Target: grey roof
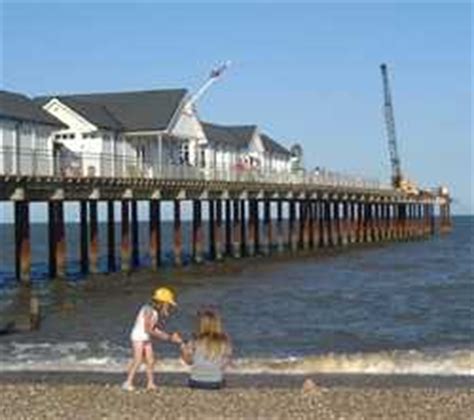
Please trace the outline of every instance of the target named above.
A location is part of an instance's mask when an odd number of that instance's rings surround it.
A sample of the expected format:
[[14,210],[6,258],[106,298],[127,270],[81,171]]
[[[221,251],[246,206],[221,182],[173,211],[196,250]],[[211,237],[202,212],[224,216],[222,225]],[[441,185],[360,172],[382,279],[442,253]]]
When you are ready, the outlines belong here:
[[240,149],[247,148],[252,139],[257,128],[255,125],[229,126],[221,125],[205,122],[201,122],[206,137],[211,141],[218,143],[224,143],[231,144]]
[[181,105],[187,93],[187,89],[169,89],[163,90],[86,94],[64,95],[36,98],[40,103],[45,104],[51,99],[56,98],[95,125],[104,129],[131,131],[153,131],[166,130],[176,112]]
[[262,140],[265,149],[270,152],[285,155],[291,155],[291,152],[283,146],[271,138],[267,135],[261,132],[260,136]]
[[[214,124],[206,122],[201,122],[203,128],[206,136],[211,141],[216,142],[233,144],[239,148],[247,148],[257,129],[257,125],[228,126]],[[277,153],[285,155],[291,155],[290,151],[262,132],[260,135],[265,150],[272,153]]]
[[31,99],[22,94],[0,90],[0,117],[17,120],[18,121],[24,121],[53,126],[61,128],[65,126],[58,120],[46,112]]

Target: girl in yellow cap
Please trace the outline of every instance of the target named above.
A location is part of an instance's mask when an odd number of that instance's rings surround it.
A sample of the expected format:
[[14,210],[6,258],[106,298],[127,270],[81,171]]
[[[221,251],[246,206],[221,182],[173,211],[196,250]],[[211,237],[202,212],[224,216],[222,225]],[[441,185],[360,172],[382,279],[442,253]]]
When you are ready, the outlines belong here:
[[145,361],[147,378],[147,389],[156,389],[153,372],[154,362],[154,354],[151,339],[153,338],[178,344],[182,344],[182,339],[178,333],[168,334],[163,328],[163,322],[169,317],[171,307],[176,307],[175,297],[172,291],[167,288],[163,287],[155,290],[150,303],[143,305],[138,313],[130,336],[132,344],[133,358],[129,366],[127,380],[123,383],[122,388],[129,391],[134,389],[133,382],[136,373],[141,364]]

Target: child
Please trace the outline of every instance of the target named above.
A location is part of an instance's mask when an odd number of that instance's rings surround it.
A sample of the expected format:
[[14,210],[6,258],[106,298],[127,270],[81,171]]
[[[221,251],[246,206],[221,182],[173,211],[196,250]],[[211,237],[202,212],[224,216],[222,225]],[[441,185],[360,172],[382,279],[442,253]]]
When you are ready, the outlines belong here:
[[232,346],[228,335],[223,331],[221,319],[216,310],[207,309],[198,313],[199,321],[199,329],[194,339],[187,343],[181,345],[181,356],[184,362],[191,366],[191,372],[189,382],[190,388],[209,389],[220,389],[225,385],[224,376],[224,370],[231,363]]
[[156,389],[153,373],[154,361],[154,354],[151,339],[154,338],[178,344],[182,344],[182,340],[178,332],[171,334],[164,331],[163,326],[163,322],[169,317],[171,308],[177,306],[173,292],[167,288],[163,287],[155,290],[150,303],[143,305],[138,313],[130,336],[132,344],[133,358],[129,367],[127,380],[123,383],[122,388],[125,390],[130,391],[134,389],[133,384],[134,376],[145,358],[147,381],[147,389],[151,390]]

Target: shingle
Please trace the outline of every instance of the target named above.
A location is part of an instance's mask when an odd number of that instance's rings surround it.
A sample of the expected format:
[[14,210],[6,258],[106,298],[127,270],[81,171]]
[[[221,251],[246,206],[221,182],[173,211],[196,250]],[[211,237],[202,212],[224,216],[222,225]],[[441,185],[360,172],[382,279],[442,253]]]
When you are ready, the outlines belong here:
[[64,95],[36,98],[43,104],[52,98],[56,98],[75,111],[92,123],[100,128],[115,130],[132,131],[154,131],[165,130],[169,125],[173,117],[181,105],[187,93],[186,89],[170,89],[168,90],[158,90],[127,92],[105,93]]
[[0,117],[23,121],[38,123],[62,128],[64,125],[58,120],[46,112],[37,104],[33,100],[22,94],[0,90]]
[[206,136],[210,140],[217,143],[225,143],[230,144],[239,149],[243,149],[248,147],[252,139],[257,128],[255,125],[229,126],[219,125],[206,122],[201,122],[203,128]]
[[260,136],[262,140],[264,147],[267,151],[284,155],[290,156],[291,152],[283,146],[271,138],[267,135],[261,132]]

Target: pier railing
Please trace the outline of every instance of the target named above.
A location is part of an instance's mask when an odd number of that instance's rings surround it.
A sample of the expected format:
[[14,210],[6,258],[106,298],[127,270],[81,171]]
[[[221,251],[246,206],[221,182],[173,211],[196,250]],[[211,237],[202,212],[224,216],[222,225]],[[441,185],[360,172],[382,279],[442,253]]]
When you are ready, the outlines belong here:
[[381,182],[377,180],[326,170],[311,172],[302,170],[296,171],[280,171],[264,169],[248,169],[215,167],[201,168],[187,164],[169,163],[162,165],[158,162],[127,155],[84,152],[79,153],[65,152],[55,153],[51,150],[19,149],[8,147],[0,147],[0,176],[38,176],[45,177],[49,176],[69,178],[109,178],[132,179],[162,179],[193,180],[283,184],[299,184],[374,189],[391,189],[390,185]]

